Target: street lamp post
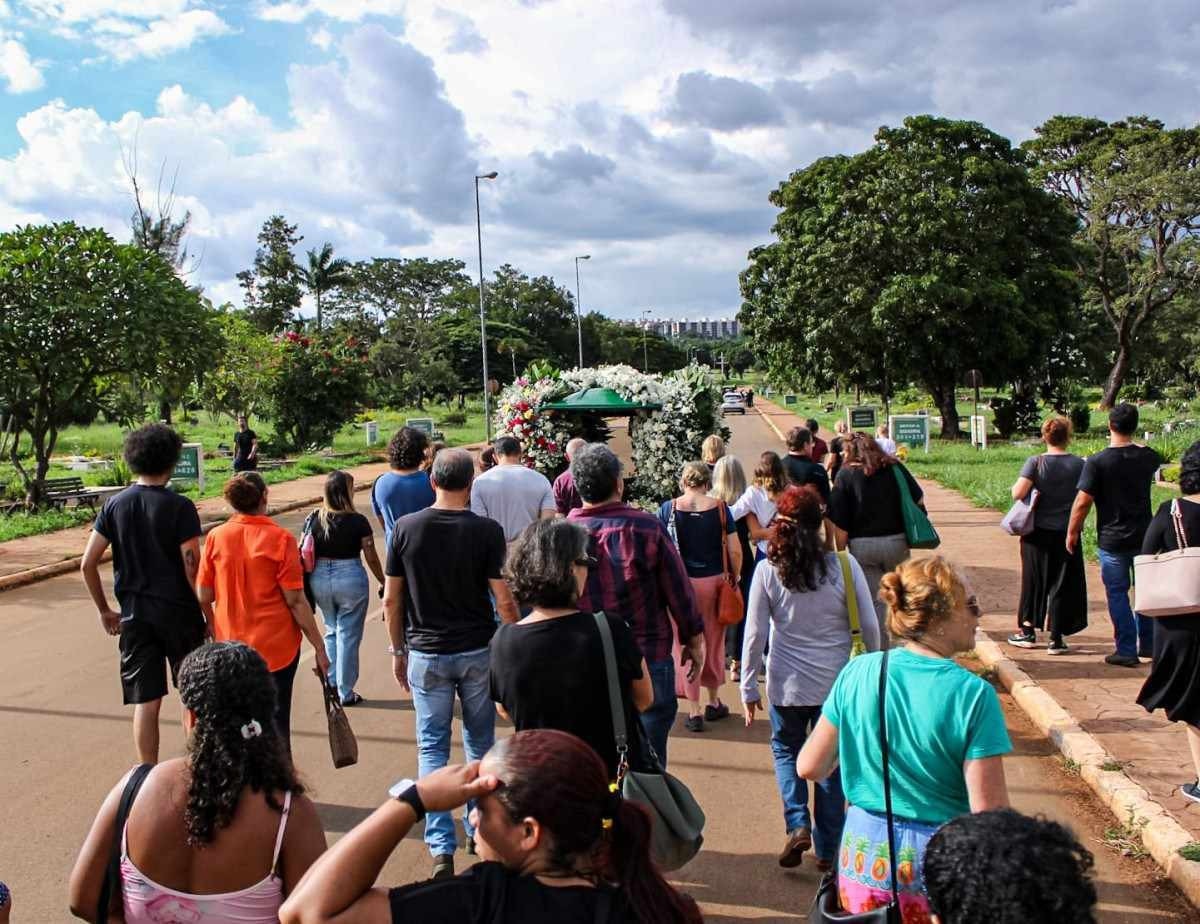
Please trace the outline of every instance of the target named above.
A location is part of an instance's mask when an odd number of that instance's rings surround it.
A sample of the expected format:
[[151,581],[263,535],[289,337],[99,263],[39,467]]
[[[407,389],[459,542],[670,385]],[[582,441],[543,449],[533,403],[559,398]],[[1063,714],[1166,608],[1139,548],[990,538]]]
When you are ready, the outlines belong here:
[[485,434],[487,441],[491,441],[491,428],[488,359],[487,354],[483,267],[482,260],[482,244],[479,187],[479,179],[495,180],[499,174],[495,171],[481,175],[475,175],[475,197],[477,224],[477,237],[479,268],[479,312],[480,316],[483,395],[483,406],[485,421]]
[[647,334],[648,316],[652,313],[652,309],[642,309],[643,343],[644,372],[648,374],[648,361]]
[[578,348],[578,366],[581,370],[583,366],[582,332],[581,323],[580,275],[579,264],[580,260],[589,260],[591,255],[583,255],[574,257],[575,264],[576,282],[576,304],[577,326]]

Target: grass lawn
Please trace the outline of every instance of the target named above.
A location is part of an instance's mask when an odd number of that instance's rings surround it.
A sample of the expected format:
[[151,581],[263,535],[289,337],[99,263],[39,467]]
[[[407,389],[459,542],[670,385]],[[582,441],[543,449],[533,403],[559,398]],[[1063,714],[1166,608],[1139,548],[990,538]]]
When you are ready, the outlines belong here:
[[[407,418],[432,417],[450,445],[471,444],[485,439],[481,402],[468,402],[463,424],[443,423],[448,412],[442,405],[430,405],[423,411],[412,407],[381,411],[362,420],[373,419],[379,423],[379,444],[368,448],[362,423],[347,424],[334,439],[333,448],[338,453],[351,452],[350,456],[332,459],[313,454],[294,457],[289,465],[261,473],[268,483],[274,484],[361,464],[381,456],[393,432],[403,425]],[[73,427],[62,432],[56,452],[57,456],[80,455],[112,459],[119,455],[124,433],[118,425],[97,423],[88,427]],[[89,508],[45,511],[32,514],[19,513],[0,517],[0,542],[25,536],[40,534],[88,522],[93,517]],[[201,442],[206,453],[221,445],[231,446],[236,424],[227,418],[213,421],[204,413],[189,421],[177,417],[176,426],[186,442]],[[205,459],[206,489],[202,494],[194,483],[183,483],[181,492],[195,499],[219,495],[231,472],[231,461],[227,458]],[[80,476],[86,485],[112,484],[113,474],[105,471],[78,472],[54,463],[47,477]],[[0,465],[0,491],[15,499],[23,496],[19,477],[11,464]],[[251,420],[251,427],[265,440],[274,436],[269,423]]]

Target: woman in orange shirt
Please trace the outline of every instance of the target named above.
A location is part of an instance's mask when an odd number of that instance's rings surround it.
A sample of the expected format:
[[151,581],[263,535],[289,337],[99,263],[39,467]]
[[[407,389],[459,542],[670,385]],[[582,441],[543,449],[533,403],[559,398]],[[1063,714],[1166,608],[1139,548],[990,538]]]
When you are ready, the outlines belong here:
[[211,531],[204,544],[197,581],[197,593],[212,636],[219,641],[241,641],[255,649],[265,660],[277,690],[276,725],[290,752],[290,716],[293,684],[300,657],[302,633],[314,648],[317,666],[323,676],[328,674],[329,662],[321,633],[303,591],[303,574],[297,542],[291,533],[267,516],[267,485],[256,472],[242,472],[230,479],[224,487],[224,498],[237,513],[227,522]]

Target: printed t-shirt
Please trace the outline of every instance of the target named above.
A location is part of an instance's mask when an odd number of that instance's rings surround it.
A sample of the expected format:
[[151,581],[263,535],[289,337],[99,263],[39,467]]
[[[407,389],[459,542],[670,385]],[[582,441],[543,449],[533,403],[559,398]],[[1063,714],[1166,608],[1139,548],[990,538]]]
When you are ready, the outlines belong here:
[[355,512],[343,512],[329,515],[329,531],[325,532],[321,527],[319,518],[315,519],[312,526],[316,557],[332,559],[359,559],[362,549],[362,540],[373,535],[373,529],[365,516]]
[[[828,516],[837,527],[847,532],[850,538],[889,536],[906,533],[901,508],[900,490],[890,466],[881,468],[868,477],[860,466],[844,465],[838,473],[830,496]],[[902,464],[894,463],[904,478],[914,502],[919,502],[923,496],[921,488]]]
[[211,531],[204,544],[197,584],[214,590],[215,634],[216,639],[241,641],[253,647],[265,660],[270,671],[278,671],[288,666],[300,650],[301,632],[283,595],[282,590],[302,590],[303,574],[296,538],[267,516],[237,514],[224,524]]
[[94,521],[93,529],[111,543],[113,555],[114,590],[124,616],[154,622],[156,609],[160,607],[175,620],[180,609],[199,615],[199,605],[184,568],[181,545],[201,535],[201,523],[195,506],[191,500],[165,487],[135,484],[107,500]]
[[471,510],[478,515],[495,520],[503,527],[506,543],[515,540],[528,525],[540,518],[543,510],[558,511],[550,482],[541,473],[519,464],[501,464],[474,478],[471,489]]
[[1086,459],[1077,487],[1094,498],[1097,515],[1098,547],[1104,551],[1134,553],[1140,552],[1144,534],[1151,520],[1151,483],[1162,461],[1158,453],[1147,447],[1130,444],[1125,446],[1109,447]]
[[531,875],[523,875],[496,862],[481,862],[456,877],[428,881],[389,890],[392,924],[464,924],[468,922],[520,922],[524,924],[596,924],[598,903],[605,900],[611,903],[611,913],[600,918],[607,924],[635,924],[639,919],[628,910],[620,894],[611,887],[569,886],[556,887],[544,885]]
[[[542,621],[500,626],[491,641],[490,684],[492,700],[503,705],[518,731],[530,729],[555,729],[572,733],[593,747],[614,775],[618,763],[602,641],[593,614],[577,613]],[[616,616],[606,615],[612,636],[626,725],[631,747],[630,764],[642,769],[637,733],[638,714],[633,706],[629,684],[642,677],[642,654],[629,627]]]
[[386,576],[405,578],[406,641],[411,649],[430,654],[452,654],[486,648],[496,628],[488,581],[500,579],[506,553],[503,531],[499,524],[465,509],[454,510],[431,508],[399,518],[395,525],[387,557]]
[[824,467],[806,456],[799,456],[789,453],[783,457],[782,464],[792,484],[799,486],[811,484],[816,487],[824,501],[829,502],[830,488],[828,475]]
[[385,529],[385,543],[390,543],[394,523],[401,517],[430,507],[437,499],[428,474],[419,470],[408,474],[401,474],[390,471],[383,474],[374,483],[371,494],[372,506],[377,516],[383,521]]
[[[997,694],[987,682],[948,659],[921,656],[901,648],[889,652],[886,710],[893,809],[897,816],[937,825],[971,810],[963,770],[964,761],[1008,754],[1012,749]],[[852,659],[838,676],[823,707],[823,715],[838,729],[839,759],[844,790],[849,803],[875,813],[885,812],[878,714],[878,687],[882,653],[871,653]]]
[[1065,532],[1068,527],[1070,514],[1077,491],[1077,485],[1084,466],[1084,460],[1072,454],[1047,454],[1027,458],[1018,476],[1031,480],[1039,493],[1034,510],[1034,526],[1039,529]]
[[[722,532],[719,508],[715,507],[704,511],[684,510],[675,505],[675,540],[689,577],[696,578],[715,576],[724,573],[724,557],[725,535],[736,532],[736,522],[730,510],[724,503],[720,502],[725,512],[725,528]],[[670,534],[673,501],[666,501],[660,506],[658,517]]]

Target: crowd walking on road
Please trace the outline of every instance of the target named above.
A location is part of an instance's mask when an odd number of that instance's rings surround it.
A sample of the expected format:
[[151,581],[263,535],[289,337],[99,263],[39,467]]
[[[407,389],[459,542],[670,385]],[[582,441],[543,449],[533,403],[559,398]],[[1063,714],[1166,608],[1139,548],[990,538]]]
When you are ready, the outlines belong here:
[[[810,850],[821,881],[815,908],[860,913],[896,902],[905,922],[967,920],[961,883],[1000,831],[1063,873],[1059,888],[1080,901],[1054,921],[1091,921],[1090,857],[1065,831],[1009,811],[1002,757],[1012,750],[995,690],[953,659],[973,647],[981,608],[963,572],[940,556],[912,558],[904,502],[922,503],[921,489],[882,439],[849,431],[826,447],[814,419],[787,434],[787,454],[761,453],[751,479],[717,433],[678,474],[680,494],[651,513],[628,502],[622,463],[607,445],[570,441],[569,467],[552,482],[526,464],[522,443],[504,435],[489,446],[494,465],[452,447],[432,454],[426,434],[405,426],[388,443],[389,470],[371,486],[371,508],[385,533],[385,555],[377,553],[371,522],[355,508],[353,476],[334,471],[298,539],[269,517],[269,488],[256,471],[238,470],[223,489],[233,515],[203,541],[195,506],[166,486],[181,450],[178,435],[158,424],[131,433],[124,453],[139,482],[106,503],[95,523],[82,571],[105,632],[119,637],[122,695],[133,707],[137,765],[104,799],[69,880],[70,910],[85,920],[221,922],[619,922],[689,924],[703,920],[697,902],[663,877],[700,851],[707,791],[692,792],[667,770],[671,731],[701,732],[732,713],[720,696],[728,668],[739,687],[745,726],[766,717],[783,821],[779,867],[799,867]],[[1117,611],[1121,555],[1174,551],[1200,530],[1200,447],[1184,457],[1184,498],[1151,520],[1122,492],[1150,461],[1124,441],[1129,422],[1116,416],[1111,456],[1084,462],[1066,452],[1070,431],[1056,418],[1042,428],[1048,451],[1023,467],[1013,498],[1040,492],[1033,532],[1021,540],[1026,577],[1015,645],[1048,627],[1052,647],[1081,626],[1077,514],[1083,502],[1099,506]],[[357,705],[360,648],[371,599],[368,571],[380,584],[393,678],[414,709],[418,765],[393,785],[384,804],[330,848],[290,752],[290,706],[305,639],[337,709]],[[1155,667],[1139,702],[1187,724],[1200,774],[1196,615],[1160,624]],[[428,879],[393,888],[375,883],[390,852],[419,824],[433,864]],[[188,754],[158,763],[158,719],[169,673],[181,693]],[[1034,863],[1011,873],[1022,900],[1046,892]],[[111,545],[118,610],[110,609],[98,566]],[[456,713],[466,762],[449,764]],[[466,871],[455,868],[460,849],[472,858]],[[1122,620],[1119,644],[1138,634]]]

